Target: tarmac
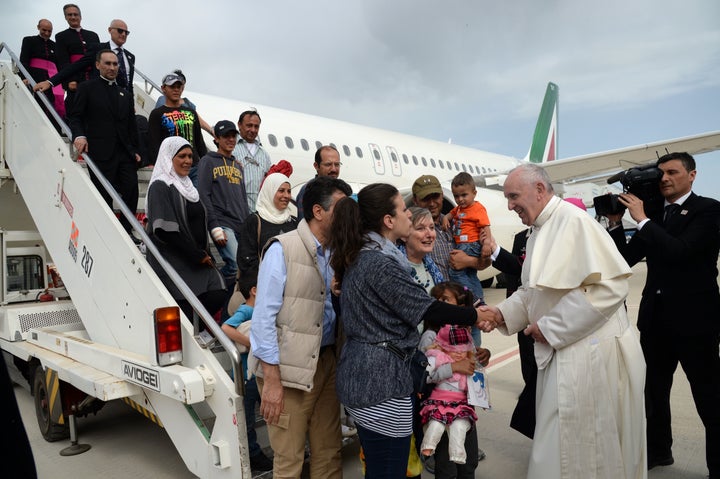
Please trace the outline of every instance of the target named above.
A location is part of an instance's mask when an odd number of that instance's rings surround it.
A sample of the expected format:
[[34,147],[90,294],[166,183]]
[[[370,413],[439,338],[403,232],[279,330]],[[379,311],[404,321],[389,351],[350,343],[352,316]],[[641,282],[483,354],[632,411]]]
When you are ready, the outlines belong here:
[[[65,479],[88,478],[119,479],[143,478],[164,479],[195,478],[187,469],[164,430],[120,401],[109,402],[97,415],[78,419],[78,443],[91,445],[91,449],[77,456],[61,456],[60,451],[70,445],[70,440],[48,443],[42,438],[37,425],[33,400],[26,388],[16,385],[15,390],[18,403],[33,451],[39,478]],[[511,414],[523,385],[515,336],[507,337],[495,332],[483,335],[483,344],[493,352],[493,358],[487,374],[492,408],[488,411],[480,411],[477,430],[479,446],[486,452],[487,458],[480,462],[475,474],[475,478],[512,479],[525,477],[532,441],[508,427]],[[671,466],[657,467],[648,473],[648,479],[699,479],[707,477],[705,462],[704,429],[696,411],[688,383],[682,370],[678,367],[671,396],[674,443],[673,452],[675,463]],[[343,470],[345,478],[354,479],[364,477],[358,456],[359,444],[355,439],[343,447]],[[634,266],[630,294],[627,300],[628,312],[632,322],[636,319],[640,296],[645,279],[645,263]],[[494,305],[504,299],[505,289],[487,288],[485,301]],[[261,444],[267,446],[265,427],[258,429]],[[422,479],[435,477],[423,470]],[[310,477],[305,470],[303,477]]]

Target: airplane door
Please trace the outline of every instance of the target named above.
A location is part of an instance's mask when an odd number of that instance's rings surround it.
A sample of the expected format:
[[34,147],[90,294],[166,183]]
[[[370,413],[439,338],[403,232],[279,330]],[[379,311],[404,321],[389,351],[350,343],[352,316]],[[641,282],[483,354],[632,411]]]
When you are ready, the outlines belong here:
[[374,170],[377,175],[385,175],[385,165],[383,157],[380,149],[378,145],[370,143],[369,146],[371,153],[373,161]]
[[395,176],[402,176],[402,169],[400,159],[398,154],[394,147],[388,146],[386,149],[390,158],[390,163],[392,174]]

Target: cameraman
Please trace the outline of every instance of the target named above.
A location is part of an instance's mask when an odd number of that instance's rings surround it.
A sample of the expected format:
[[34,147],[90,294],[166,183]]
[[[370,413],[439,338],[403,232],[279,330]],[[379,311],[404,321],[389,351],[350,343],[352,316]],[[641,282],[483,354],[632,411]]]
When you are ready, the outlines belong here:
[[647,276],[638,314],[638,327],[641,332],[641,344],[647,365],[646,397],[648,468],[673,464],[670,404],[670,393],[675,370],[679,361],[690,384],[695,404],[706,430],[706,459],[710,478],[720,479],[720,364],[719,349],[720,327],[720,297],[717,280],[717,264],[720,247],[720,201],[695,195],[691,190],[696,174],[695,160],[687,153],[673,152],[658,158],[657,166],[663,173],[659,183],[660,191],[665,200],[665,212],[646,215],[642,200],[630,193],[619,194],[619,200],[637,223],[637,231],[627,244],[621,224],[622,214],[608,214],[609,231],[620,251],[631,267],[646,257]]

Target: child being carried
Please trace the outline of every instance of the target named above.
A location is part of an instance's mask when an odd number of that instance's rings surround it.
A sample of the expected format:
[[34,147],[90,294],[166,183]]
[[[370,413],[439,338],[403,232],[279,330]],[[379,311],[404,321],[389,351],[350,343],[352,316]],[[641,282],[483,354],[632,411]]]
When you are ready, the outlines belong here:
[[[428,456],[432,455],[444,432],[448,433],[449,458],[453,462],[463,465],[466,461],[465,440],[466,433],[474,428],[477,417],[473,406],[469,405],[467,399],[468,375],[453,372],[451,377],[439,381],[427,400],[422,402],[423,406],[420,412],[422,423],[426,425],[425,434],[420,448],[423,455]],[[464,360],[475,361],[475,348],[468,328],[452,325],[445,325],[438,332],[434,343],[425,352],[431,366],[430,379],[433,380],[433,372],[446,364]]]

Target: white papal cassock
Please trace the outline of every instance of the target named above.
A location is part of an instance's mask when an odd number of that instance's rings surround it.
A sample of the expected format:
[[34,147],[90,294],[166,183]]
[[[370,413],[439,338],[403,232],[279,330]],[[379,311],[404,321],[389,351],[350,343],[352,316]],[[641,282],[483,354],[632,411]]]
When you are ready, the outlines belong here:
[[522,287],[499,306],[506,324],[498,328],[505,334],[513,334],[536,322],[549,344],[535,343],[535,356],[538,368],[536,407],[536,427],[528,473],[529,479],[647,478],[644,398],[645,364],[635,326],[628,323],[624,302],[629,288],[628,281],[631,271],[606,231],[586,212],[554,196],[537,218],[528,241],[526,258],[522,271]]

